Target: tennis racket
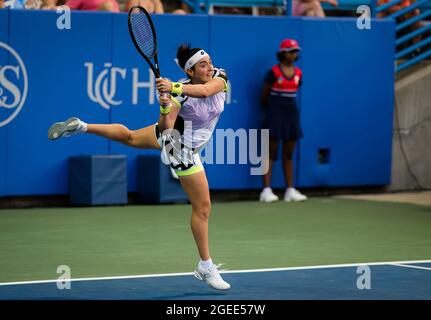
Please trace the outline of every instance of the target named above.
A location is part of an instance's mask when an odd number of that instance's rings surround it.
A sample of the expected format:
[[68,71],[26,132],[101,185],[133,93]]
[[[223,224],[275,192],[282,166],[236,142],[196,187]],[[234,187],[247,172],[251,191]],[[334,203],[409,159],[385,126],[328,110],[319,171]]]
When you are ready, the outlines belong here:
[[[158,60],[157,39],[154,25],[148,12],[142,6],[134,6],[130,8],[128,15],[128,27],[131,38],[137,50],[149,65],[153,72],[156,78],[161,78]],[[168,95],[168,91],[160,93],[164,96]]]

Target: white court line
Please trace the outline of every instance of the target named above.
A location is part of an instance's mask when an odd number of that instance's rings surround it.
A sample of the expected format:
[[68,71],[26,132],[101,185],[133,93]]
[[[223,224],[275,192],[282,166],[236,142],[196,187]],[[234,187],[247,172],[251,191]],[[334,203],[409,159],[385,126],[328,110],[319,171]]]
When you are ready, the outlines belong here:
[[[400,261],[378,262],[353,263],[349,264],[320,265],[314,266],[289,267],[279,268],[254,269],[223,271],[219,272],[224,274],[229,273],[240,273],[263,272],[281,271],[300,270],[318,269],[335,268],[351,267],[365,265],[369,266],[386,265],[397,265],[417,263],[431,263],[431,260],[415,260],[411,261]],[[82,278],[70,279],[69,282],[80,281],[89,281],[106,280],[129,279],[148,278],[157,277],[180,276],[193,275],[193,272],[188,272],[184,273],[172,273],[158,274],[138,275],[124,276],[104,277]],[[30,281],[8,282],[0,283],[0,286],[15,285],[33,284],[50,283],[55,283],[58,281],[64,282],[64,279],[56,279],[54,280],[42,280]]]
[[427,270],[431,271],[431,268],[425,267],[417,266],[402,264],[395,263],[390,265],[401,267],[412,268],[416,269]]

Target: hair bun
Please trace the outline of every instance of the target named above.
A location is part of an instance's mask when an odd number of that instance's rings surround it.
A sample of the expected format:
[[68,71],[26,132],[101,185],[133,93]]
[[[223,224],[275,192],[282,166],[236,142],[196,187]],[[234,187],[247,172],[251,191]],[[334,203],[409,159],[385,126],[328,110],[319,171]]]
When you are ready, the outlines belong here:
[[177,54],[178,63],[182,69],[183,68],[184,68],[186,63],[194,54],[200,50],[202,49],[198,48],[191,48],[190,44],[183,44],[178,47]]

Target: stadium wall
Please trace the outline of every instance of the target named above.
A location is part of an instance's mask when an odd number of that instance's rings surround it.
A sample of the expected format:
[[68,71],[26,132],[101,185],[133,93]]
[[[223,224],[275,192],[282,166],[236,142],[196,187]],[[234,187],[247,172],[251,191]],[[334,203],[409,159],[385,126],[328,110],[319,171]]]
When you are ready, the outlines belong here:
[[[159,41],[159,57],[162,74],[172,79],[182,78],[183,74],[173,61],[177,46],[184,41],[206,49],[211,55],[215,65],[226,69],[229,75],[231,91],[217,129],[231,129],[239,134],[245,130],[248,147],[250,129],[261,129],[263,114],[259,100],[264,75],[276,61],[275,54],[282,38],[296,38],[304,50],[297,65],[304,71],[304,82],[299,99],[304,135],[295,154],[295,178],[299,187],[375,186],[390,184],[394,82],[394,25],[392,21],[372,21],[372,29],[358,30],[355,19],[327,19],[237,16],[175,15],[154,15]],[[128,188],[131,193],[137,189],[137,155],[156,152],[134,149],[93,136],[78,136],[53,142],[47,140],[47,129],[54,122],[77,116],[89,123],[121,123],[134,130],[157,122],[158,110],[154,82],[149,68],[136,51],[129,37],[126,14],[72,12],[71,29],[59,29],[56,24],[61,15],[51,11],[0,10],[0,144],[0,196],[43,195],[67,194],[68,190],[67,157],[83,154],[125,154],[128,158]],[[216,159],[217,147],[226,131],[221,131],[218,141],[215,133],[213,144],[213,164],[205,164],[211,189],[256,189],[261,187],[261,176],[250,174],[252,157],[247,154],[246,163],[226,165],[228,144],[224,144],[224,156]],[[273,187],[283,187],[282,166],[278,161],[274,170]],[[237,163],[240,159],[238,142],[235,147]],[[319,162],[319,153],[327,156]],[[211,151],[206,148],[206,160]]]

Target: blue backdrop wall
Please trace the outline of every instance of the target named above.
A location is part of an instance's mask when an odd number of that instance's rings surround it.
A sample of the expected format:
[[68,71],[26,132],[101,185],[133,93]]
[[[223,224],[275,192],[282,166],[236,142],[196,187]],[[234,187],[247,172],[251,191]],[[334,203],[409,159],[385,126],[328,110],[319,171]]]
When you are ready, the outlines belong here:
[[[295,176],[297,187],[383,185],[390,183],[392,135],[394,28],[393,21],[372,21],[372,30],[358,30],[354,19],[323,19],[272,17],[178,15],[155,15],[154,19],[159,37],[159,57],[162,74],[174,80],[184,76],[173,60],[178,44],[186,42],[209,51],[216,66],[224,67],[229,73],[231,92],[217,129],[261,129],[263,113],[259,101],[264,75],[276,62],[275,53],[281,40],[285,38],[296,38],[304,50],[297,65],[303,69],[304,80],[299,101],[304,135],[295,154]],[[84,154],[125,154],[128,158],[128,191],[137,191],[137,155],[156,152],[133,149],[89,134],[52,142],[47,140],[47,129],[54,122],[77,116],[89,123],[121,123],[134,130],[156,122],[158,111],[154,82],[150,70],[134,48],[128,34],[126,14],[72,12],[71,30],[57,28],[58,13],[41,11],[0,10],[0,196],[62,194],[68,193],[67,160],[69,156]],[[214,189],[249,189],[261,187],[261,176],[250,175],[251,164],[248,155],[246,164],[205,164],[210,186]],[[273,181],[273,187],[283,187],[281,163],[277,161]],[[325,163],[318,162],[318,153],[322,148],[329,156]],[[212,146],[219,142],[216,134]]]

